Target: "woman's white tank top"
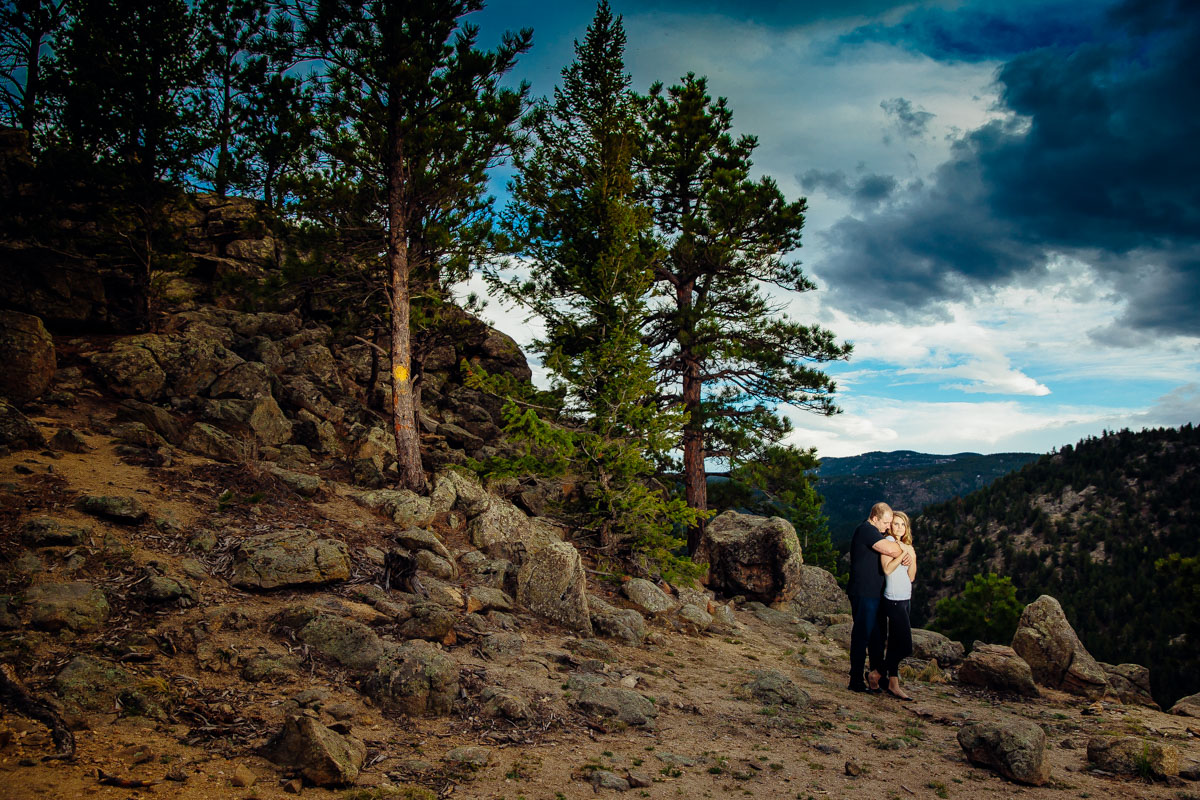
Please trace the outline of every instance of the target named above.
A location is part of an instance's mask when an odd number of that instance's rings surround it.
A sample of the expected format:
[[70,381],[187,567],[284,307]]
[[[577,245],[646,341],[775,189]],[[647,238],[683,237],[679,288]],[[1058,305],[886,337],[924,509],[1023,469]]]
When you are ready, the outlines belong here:
[[[885,585],[883,597],[890,600],[910,600],[912,595],[912,583],[908,576],[907,568],[901,563],[891,574],[885,575]],[[895,542],[897,540],[892,536],[886,536],[887,540]]]

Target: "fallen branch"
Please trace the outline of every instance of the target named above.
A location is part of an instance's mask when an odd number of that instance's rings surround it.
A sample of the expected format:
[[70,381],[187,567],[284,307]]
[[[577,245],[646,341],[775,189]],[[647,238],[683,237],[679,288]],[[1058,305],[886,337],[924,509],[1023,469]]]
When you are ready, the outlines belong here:
[[0,663],[0,702],[25,716],[43,723],[49,728],[56,748],[55,755],[45,756],[44,760],[56,759],[69,760],[74,759],[76,750],[75,738],[63,719],[50,705],[34,696],[19,679],[11,665]]

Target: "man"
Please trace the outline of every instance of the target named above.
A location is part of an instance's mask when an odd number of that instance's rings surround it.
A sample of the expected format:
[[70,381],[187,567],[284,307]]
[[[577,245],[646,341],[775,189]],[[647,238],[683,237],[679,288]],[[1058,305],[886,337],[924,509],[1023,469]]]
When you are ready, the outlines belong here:
[[[885,581],[880,558],[880,554],[912,560],[897,543],[884,539],[882,534],[889,529],[893,516],[892,509],[885,503],[879,502],[871,508],[868,519],[857,527],[853,535],[850,550],[851,562],[848,592],[853,614],[853,623],[850,651],[850,691],[878,691],[879,664],[871,663],[872,673],[864,678],[864,666],[871,637],[875,627]],[[901,564],[908,565],[908,561],[902,560]]]

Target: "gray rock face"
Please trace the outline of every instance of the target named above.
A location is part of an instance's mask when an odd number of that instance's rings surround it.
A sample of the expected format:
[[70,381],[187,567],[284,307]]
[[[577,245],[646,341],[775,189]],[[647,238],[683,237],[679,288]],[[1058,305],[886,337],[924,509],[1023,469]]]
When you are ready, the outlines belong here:
[[467,518],[472,518],[485,511],[493,498],[473,475],[468,475],[458,470],[448,469],[438,474],[434,480],[434,490],[432,496],[439,512],[454,510],[462,512]]
[[925,660],[936,659],[941,667],[952,666],[963,660],[965,649],[962,643],[951,640],[947,637],[937,632],[923,629],[912,629],[914,657]]
[[15,450],[26,449],[40,449],[46,446],[45,438],[35,424],[22,414],[18,409],[0,398],[0,446]]
[[254,361],[237,364],[233,368],[216,379],[208,389],[209,396],[216,398],[237,398],[247,400],[273,396],[272,386],[278,381],[274,374],[264,363]]
[[657,614],[666,613],[675,609],[679,604],[669,595],[653,583],[648,580],[640,578],[635,578],[622,583],[622,592],[642,613]]
[[485,613],[492,610],[497,610],[507,612],[512,610],[513,606],[512,598],[505,592],[497,588],[482,586],[475,586],[470,589],[467,600],[467,613],[478,612]]
[[294,715],[287,718],[283,728],[266,746],[267,757],[276,764],[297,770],[308,780],[318,786],[343,786],[353,784],[360,773],[366,754],[365,745],[358,739],[343,736],[321,724],[318,720],[307,716]]
[[485,713],[495,717],[500,717],[514,721],[522,721],[532,718],[532,713],[528,701],[517,693],[500,687],[487,687],[481,695]]
[[1200,693],[1180,698],[1168,712],[1172,714],[1196,718],[1200,718]]
[[135,595],[150,603],[159,604],[174,602],[184,606],[192,605],[198,600],[198,596],[194,588],[188,581],[160,574],[154,567],[148,567],[143,571],[142,579],[134,588]]
[[615,719],[627,725],[651,728],[658,711],[653,703],[642,695],[632,690],[598,685],[589,685],[583,688],[575,702],[576,706],[585,713],[594,716]]
[[570,544],[556,541],[530,554],[517,573],[517,601],[519,605],[568,629],[589,636],[593,633],[586,590],[586,577],[578,551]]
[[396,646],[389,646],[376,669],[365,682],[364,689],[374,699],[412,716],[432,716],[448,714],[452,709],[460,688],[460,668],[454,660],[427,642],[416,640]]
[[773,627],[806,640],[818,634],[818,627],[790,612],[768,607],[756,601],[748,603],[746,607],[757,618]]
[[1180,752],[1175,746],[1130,736],[1121,737],[1097,736],[1088,740],[1087,751],[1088,762],[1098,768],[1115,773],[1162,779],[1178,776],[1180,771]]
[[1035,680],[1041,684],[1091,698],[1102,696],[1109,685],[1104,671],[1086,649],[1067,620],[1058,600],[1044,594],[1024,609],[1011,646],[1031,667]]
[[38,629],[56,631],[65,629],[73,631],[86,631],[98,629],[109,615],[109,605],[103,592],[90,583],[84,582],[49,583],[33,586],[26,593],[26,603],[32,608],[31,625]]
[[410,550],[423,550],[431,552],[452,563],[454,558],[439,538],[433,533],[427,530],[419,528],[409,528],[391,535],[397,543]]
[[52,687],[65,703],[83,710],[101,710],[110,708],[118,691],[130,683],[130,675],[118,665],[87,656],[77,656],[62,668],[53,680]]
[[802,565],[800,569],[799,586],[795,596],[790,600],[793,612],[805,619],[813,620],[830,613],[850,613],[851,607],[847,594],[838,584],[836,578],[829,572],[816,566]]
[[163,396],[167,378],[166,374],[146,348],[117,343],[111,350],[93,354],[89,358],[90,363],[110,390],[122,395],[143,401],[157,399]]
[[136,498],[125,496],[98,496],[88,495],[81,498],[77,503],[80,510],[91,515],[112,521],[128,524],[138,524],[147,517],[148,513]]
[[350,562],[345,545],[338,541],[320,537],[311,531],[301,530],[289,530],[250,537],[240,544],[235,554],[232,583],[242,588],[259,589],[273,589],[285,586],[306,585],[318,585],[346,579],[350,577]]
[[640,644],[646,634],[644,617],[634,609],[620,609],[593,595],[589,595],[588,600],[589,615],[596,634],[621,640],[629,644]]
[[323,480],[318,476],[286,469],[277,465],[273,465],[268,468],[268,472],[298,494],[305,497],[315,497],[325,485]]
[[0,353],[4,353],[4,369],[0,371],[0,396],[20,405],[36,399],[48,389],[56,371],[56,355],[53,341],[39,317],[8,310],[0,310]]
[[1135,664],[1127,664],[1113,665],[1102,662],[1098,662],[1106,674],[1110,687],[1124,705],[1140,705],[1158,710],[1159,706],[1152,697],[1148,668]]
[[63,452],[82,453],[91,449],[86,440],[79,432],[69,428],[60,428],[50,440],[49,444],[52,449]]
[[729,595],[744,595],[769,603],[791,601],[800,589],[802,557],[799,541],[791,524],[782,518],[758,517],[727,510],[706,525],[699,549],[698,559],[709,562],[709,587]]
[[506,664],[522,654],[524,650],[524,641],[519,634],[510,632],[500,631],[484,636],[480,643],[480,651],[484,657],[490,660]]
[[685,629],[697,632],[705,632],[713,623],[713,616],[701,607],[691,604],[685,604],[679,608],[676,614],[676,619],[682,624]]
[[976,642],[971,653],[963,661],[958,670],[958,679],[963,683],[979,686],[1001,692],[1008,692],[1030,697],[1039,696],[1029,665],[1010,647]]
[[426,527],[433,521],[434,513],[431,507],[430,499],[406,490],[379,489],[351,494],[353,501],[367,508],[383,513],[392,518],[397,525],[405,529],[420,528]]
[[1050,777],[1049,765],[1045,759],[1046,735],[1041,727],[1029,721],[1015,718],[1002,722],[978,722],[966,725],[958,732],[957,739],[971,763],[990,767],[1011,780],[1037,786],[1043,785]]
[[[121,422],[140,423],[156,433],[172,444],[178,445],[184,440],[186,433],[183,425],[172,413],[161,407],[131,399],[122,400],[118,409],[116,419]],[[151,444],[137,441],[131,441],[127,443],[143,446],[151,446]]]
[[765,706],[775,706],[784,705],[800,708],[807,707],[811,701],[809,695],[797,686],[793,681],[783,674],[774,670],[755,670],[750,673],[754,680],[742,686],[743,690],[757,702]]
[[384,653],[383,642],[371,629],[359,622],[322,613],[301,627],[297,635],[300,640],[325,656],[350,669],[366,670],[375,668]]
[[436,603],[415,603],[409,610],[410,617],[401,624],[400,633],[407,638],[437,642],[451,640],[457,616],[451,611]]
[[527,551],[538,550],[552,544],[561,543],[563,531],[539,518],[531,518],[507,501],[500,498],[492,498],[486,509],[472,518],[468,524],[467,532],[471,542],[476,548],[494,556],[508,557],[523,547]]

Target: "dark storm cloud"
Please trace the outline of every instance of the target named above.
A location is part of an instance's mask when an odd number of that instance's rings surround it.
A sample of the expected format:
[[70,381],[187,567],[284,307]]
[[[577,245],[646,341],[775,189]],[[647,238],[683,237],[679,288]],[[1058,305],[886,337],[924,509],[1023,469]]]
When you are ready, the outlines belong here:
[[1043,270],[1049,254],[1068,254],[1088,263],[1129,301],[1126,324],[1143,329],[1200,335],[1200,100],[1200,13],[1177,3],[1126,4],[1113,12],[1109,39],[1072,48],[1044,48],[1011,59],[998,73],[1002,104],[1015,113],[1011,119],[990,123],[962,137],[926,188],[862,220],[845,219],[830,231],[834,252],[817,270],[833,290],[864,306],[878,303],[898,309],[968,296],[976,291]]
[[931,120],[936,116],[932,113],[922,110],[915,110],[910,100],[900,97],[881,101],[880,106],[891,120],[893,125],[904,138],[917,138],[924,135]]
[[812,169],[797,177],[806,192],[821,191],[830,196],[847,198],[859,209],[870,209],[891,198],[899,187],[898,181],[891,175],[867,174],[851,180],[844,171],[836,170],[825,171]]
[[692,16],[700,14],[715,14],[739,20],[750,20],[774,27],[802,25],[825,21],[877,16],[906,4],[895,0],[807,0],[800,2],[793,0],[651,0],[651,1],[625,7],[619,2],[613,2],[614,10],[620,13],[655,11],[679,12]]
[[1086,2],[1031,2],[1009,3],[999,8],[993,3],[969,3],[952,10],[929,6],[915,8],[896,24],[877,22],[864,25],[840,37],[837,48],[873,43],[881,43],[902,47],[939,60],[976,61],[1009,58],[1044,46],[1069,47],[1084,43],[1092,37],[1097,20],[1097,4]]

